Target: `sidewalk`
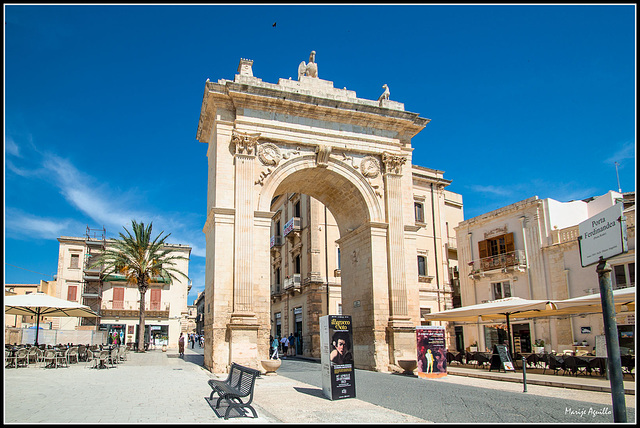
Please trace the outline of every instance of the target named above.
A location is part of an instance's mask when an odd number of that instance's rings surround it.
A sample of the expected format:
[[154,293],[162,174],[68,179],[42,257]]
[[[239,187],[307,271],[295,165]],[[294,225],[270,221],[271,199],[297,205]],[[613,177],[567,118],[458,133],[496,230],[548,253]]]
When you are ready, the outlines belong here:
[[[154,350],[141,354],[129,353],[129,360],[110,369],[97,370],[86,368],[84,363],[72,364],[68,368],[50,369],[35,367],[5,369],[5,423],[160,423],[191,423],[200,424],[223,423],[343,423],[350,420],[365,424],[425,423],[429,421],[357,399],[330,401],[323,396],[321,388],[294,380],[281,375],[259,377],[256,382],[253,403],[259,418],[241,417],[235,410],[227,421],[223,419],[224,409],[215,410],[207,401],[211,391],[207,381],[212,378],[225,378],[227,375],[215,375],[202,367],[203,355],[186,347],[184,358],[179,358],[176,350]],[[586,401],[610,406],[611,395],[594,391],[608,387],[608,380],[597,377],[527,374],[530,395],[552,396],[561,399]],[[454,383],[522,393],[521,373],[501,373],[453,366],[448,377],[424,382]],[[635,382],[625,382],[625,389],[635,394]],[[635,400],[627,398],[627,406],[635,407]],[[570,388],[580,387],[593,389],[582,391]]]
[[[556,374],[546,374],[532,373],[527,370],[526,377],[527,385],[536,385],[601,392],[611,393],[610,382],[606,377],[584,375],[576,376]],[[521,368],[516,372],[507,372],[489,371],[485,369],[480,369],[461,367],[454,365],[449,365],[447,369],[448,375],[462,376],[518,383],[523,383],[523,374]],[[625,395],[635,395],[635,380],[627,380],[625,375],[624,386]]]
[[259,418],[241,417],[234,410],[228,420],[224,420],[224,408],[219,418],[207,400],[211,391],[207,381],[212,378],[222,378],[201,367],[202,356],[187,348],[184,359],[178,357],[176,349],[166,353],[156,350],[138,354],[131,352],[125,362],[113,368],[100,370],[85,368],[85,363],[71,364],[69,368],[48,369],[32,366],[24,368],[5,369],[5,423],[109,423],[195,423],[200,424],[223,423],[341,423],[355,419],[361,423],[413,423],[426,421],[356,399],[329,401],[323,397],[321,389],[280,376],[261,376],[256,382],[253,404]]

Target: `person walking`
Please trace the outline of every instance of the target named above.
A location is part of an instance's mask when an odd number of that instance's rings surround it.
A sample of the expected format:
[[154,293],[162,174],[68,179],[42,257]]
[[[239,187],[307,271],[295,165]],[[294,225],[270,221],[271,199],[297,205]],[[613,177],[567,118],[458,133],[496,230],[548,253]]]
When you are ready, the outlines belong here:
[[280,341],[282,345],[283,354],[283,358],[287,355],[289,340],[287,336],[285,335]]
[[193,333],[192,332],[190,340],[192,349],[194,349],[195,345],[195,334]]
[[180,336],[178,341],[179,351],[179,355],[180,357],[184,357],[184,348],[185,340],[184,335],[181,331]]
[[290,350],[289,355],[294,356],[296,355],[296,346],[295,348],[296,339],[293,333],[294,332],[290,333],[288,340],[289,342],[289,346]]
[[273,340],[271,345],[273,350],[271,358],[274,359],[278,359],[278,339],[276,336]]

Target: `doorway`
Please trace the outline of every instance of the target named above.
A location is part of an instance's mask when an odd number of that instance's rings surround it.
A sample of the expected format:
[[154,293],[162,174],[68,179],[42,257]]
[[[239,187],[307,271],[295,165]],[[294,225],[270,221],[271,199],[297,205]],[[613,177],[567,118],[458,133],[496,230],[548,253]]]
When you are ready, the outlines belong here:
[[528,353],[532,352],[532,347],[531,338],[530,327],[528,323],[524,324],[512,324],[512,328],[514,340],[514,351],[517,353]]

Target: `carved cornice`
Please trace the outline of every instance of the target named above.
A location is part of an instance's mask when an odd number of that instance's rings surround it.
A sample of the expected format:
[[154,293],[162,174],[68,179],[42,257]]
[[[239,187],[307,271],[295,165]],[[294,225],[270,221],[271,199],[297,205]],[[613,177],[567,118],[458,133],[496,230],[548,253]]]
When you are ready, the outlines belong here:
[[395,155],[390,153],[384,152],[382,155],[382,159],[385,169],[385,174],[389,174],[402,175],[402,166],[407,162],[407,157],[403,156]]

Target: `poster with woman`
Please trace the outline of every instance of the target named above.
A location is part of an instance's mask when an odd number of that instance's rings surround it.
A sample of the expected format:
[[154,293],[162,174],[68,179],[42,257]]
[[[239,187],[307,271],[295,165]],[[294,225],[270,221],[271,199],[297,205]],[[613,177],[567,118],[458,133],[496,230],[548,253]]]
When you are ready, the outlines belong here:
[[445,330],[443,326],[418,326],[416,329],[417,351],[417,359],[418,365],[417,370],[419,377],[440,377],[446,375],[446,367],[447,363],[446,356],[447,351],[445,340]]

